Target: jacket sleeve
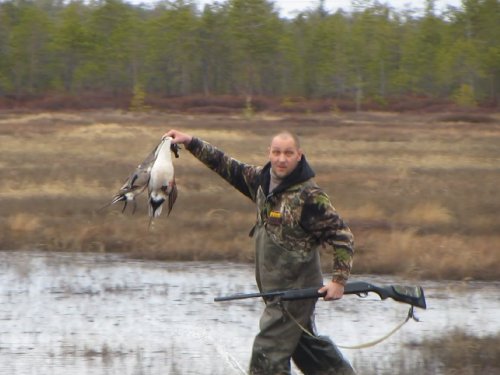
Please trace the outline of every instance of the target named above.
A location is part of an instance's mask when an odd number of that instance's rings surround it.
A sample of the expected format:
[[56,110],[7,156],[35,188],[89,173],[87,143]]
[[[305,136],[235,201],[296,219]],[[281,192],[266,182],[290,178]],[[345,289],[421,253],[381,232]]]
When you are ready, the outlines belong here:
[[301,216],[301,225],[316,238],[321,245],[331,249],[333,253],[333,263],[332,280],[344,284],[346,283],[351,271],[354,252],[354,242],[353,235],[333,206],[328,196],[319,187],[307,192],[304,198],[304,204]]
[[186,148],[198,159],[218,174],[239,191],[252,200],[255,201],[258,173],[261,168],[245,164],[230,157],[214,146],[198,138],[194,137]]

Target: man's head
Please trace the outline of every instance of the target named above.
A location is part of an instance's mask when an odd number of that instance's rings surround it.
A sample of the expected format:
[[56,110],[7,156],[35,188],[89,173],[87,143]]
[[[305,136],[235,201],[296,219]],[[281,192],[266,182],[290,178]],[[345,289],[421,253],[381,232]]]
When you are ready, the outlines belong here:
[[302,155],[302,151],[300,148],[298,137],[290,132],[285,131],[277,134],[272,138],[269,150],[269,159],[271,163],[271,168],[275,175],[281,178],[283,178],[290,174],[296,167],[301,159]]

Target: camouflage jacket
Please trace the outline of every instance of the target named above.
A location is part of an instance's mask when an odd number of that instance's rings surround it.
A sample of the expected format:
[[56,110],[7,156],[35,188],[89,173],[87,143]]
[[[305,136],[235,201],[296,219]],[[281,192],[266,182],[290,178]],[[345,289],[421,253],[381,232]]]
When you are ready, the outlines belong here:
[[262,167],[253,166],[237,161],[212,145],[197,138],[193,138],[187,148],[193,155],[222,177],[239,191],[257,204],[257,222],[265,225],[268,234],[278,245],[290,251],[296,252],[297,257],[305,255],[321,246],[331,248],[333,255],[333,266],[332,279],[343,284],[347,281],[351,268],[354,249],[353,236],[350,230],[340,217],[331,203],[329,198],[313,180],[314,173],[303,156],[296,169],[281,182],[273,191],[269,194],[270,170],[270,162]]

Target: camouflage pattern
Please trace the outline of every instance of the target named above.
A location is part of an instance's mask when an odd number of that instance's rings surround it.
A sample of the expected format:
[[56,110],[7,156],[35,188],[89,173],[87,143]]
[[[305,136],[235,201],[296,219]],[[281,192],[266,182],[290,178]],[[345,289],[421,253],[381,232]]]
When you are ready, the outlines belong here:
[[212,145],[194,137],[187,147],[190,152],[212,170],[218,174],[239,191],[249,198],[255,201],[258,177],[261,168],[242,163],[237,160],[230,157]]
[[[331,247],[334,255],[333,279],[344,284],[347,279],[351,268],[353,250],[353,238],[349,229],[340,218],[327,197],[311,178],[314,174],[307,164],[304,158],[294,172],[285,184],[281,183],[271,194],[267,193],[269,182],[269,164],[263,167],[247,165],[229,157],[213,146],[194,137],[187,149],[195,156],[255,203],[257,208],[257,220],[254,230],[256,262],[256,280],[260,291],[269,291],[279,289],[310,287],[320,287],[323,283],[318,249],[320,245]],[[316,300],[284,301],[268,299],[260,321],[260,331],[254,342],[250,364],[250,375],[290,375],[290,358],[306,375],[354,374],[352,368],[332,342],[326,338],[307,334],[297,323],[314,333],[313,314]]]
[[312,251],[306,252],[301,250],[295,251],[294,249],[290,250],[290,243],[281,243],[273,231],[269,230],[270,225],[263,223],[257,223],[254,229],[255,246],[256,280],[260,291],[266,291],[312,287],[320,287],[323,283],[323,277],[321,271],[320,259],[318,251]]
[[[260,331],[254,341],[250,366],[250,375],[261,375],[290,374],[290,358],[306,374],[354,374],[349,362],[345,360],[340,352],[330,340],[316,335],[314,325],[313,316],[316,300],[281,301],[275,298],[266,301],[266,306],[260,321]],[[257,224],[254,232],[256,251],[256,278],[260,290],[268,290],[288,288],[297,288],[322,285],[322,278],[318,251],[312,251],[303,259],[297,259],[295,252],[287,250],[276,243],[271,237],[263,224]],[[305,332],[297,323],[306,328],[313,336]]]
[[267,231],[270,236],[277,244],[290,252],[290,256],[298,261],[305,261],[311,257],[313,252],[319,245],[331,249],[333,256],[332,280],[345,284],[350,274],[354,249],[353,236],[350,230],[340,217],[331,203],[329,198],[311,178],[301,183],[289,187],[279,194],[265,194],[261,185],[263,168],[244,164],[228,156],[219,149],[194,137],[188,148],[197,158],[221,176],[238,190],[257,204],[257,223],[264,223]]

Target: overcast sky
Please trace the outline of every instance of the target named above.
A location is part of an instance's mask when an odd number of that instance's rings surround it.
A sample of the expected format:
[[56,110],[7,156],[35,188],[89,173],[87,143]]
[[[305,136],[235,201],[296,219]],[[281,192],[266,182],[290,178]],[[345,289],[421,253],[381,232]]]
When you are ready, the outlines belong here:
[[[284,16],[289,16],[293,17],[298,11],[302,11],[307,9],[316,8],[319,3],[319,0],[274,0],[275,7],[280,10],[280,14]],[[414,0],[410,1],[406,0],[379,0],[380,3],[389,5],[399,10],[409,8],[419,10],[423,10],[425,5],[425,0]],[[334,11],[341,8],[347,11],[351,9],[351,0],[325,0],[325,8],[330,11]],[[445,10],[447,5],[458,7],[461,5],[461,0],[436,0],[436,10]],[[197,0],[201,10],[204,4],[210,4],[215,2],[215,0]],[[222,3],[226,1],[221,0],[218,2]]]

